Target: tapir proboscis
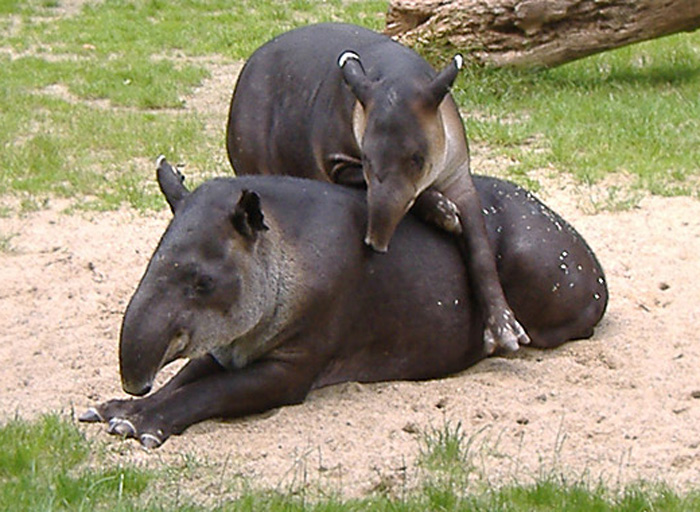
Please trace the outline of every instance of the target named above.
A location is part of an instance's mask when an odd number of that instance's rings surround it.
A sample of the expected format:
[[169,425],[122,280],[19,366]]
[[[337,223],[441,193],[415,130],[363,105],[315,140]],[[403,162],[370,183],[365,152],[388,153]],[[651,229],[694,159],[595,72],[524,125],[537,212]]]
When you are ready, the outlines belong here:
[[274,38],[253,53],[240,73],[231,102],[227,130],[227,152],[236,174],[284,174],[367,187],[368,220],[364,236],[365,242],[377,251],[386,252],[397,224],[413,205],[418,213],[459,236],[472,288],[485,316],[484,336],[489,352],[497,347],[513,351],[529,341],[500,286],[494,255],[488,242],[480,201],[472,180],[467,140],[461,116],[449,92],[463,61],[459,55],[438,74],[419,54],[383,35],[358,26],[338,23],[324,23],[301,27]]
[[[250,176],[213,179],[188,193],[176,172],[163,159],[158,170],[159,183],[174,214],[124,315],[120,340],[120,368],[123,390],[139,397],[150,392],[155,376],[163,366],[178,358],[191,359],[180,372],[156,392],[139,399],[109,401],[87,411],[80,420],[109,422],[109,432],[134,437],[147,447],[155,447],[195,423],[212,418],[240,417],[303,401],[310,390],[340,382],[432,379],[462,371],[486,356],[483,338],[484,321],[478,301],[474,301],[457,244],[450,236],[409,215],[401,221],[392,240],[397,249],[380,256],[363,244],[360,236],[368,220],[363,192],[323,182],[289,177]],[[555,347],[569,340],[590,337],[606,308],[608,293],[602,269],[585,241],[571,226],[526,191],[506,181],[475,176],[503,289],[536,347]]]

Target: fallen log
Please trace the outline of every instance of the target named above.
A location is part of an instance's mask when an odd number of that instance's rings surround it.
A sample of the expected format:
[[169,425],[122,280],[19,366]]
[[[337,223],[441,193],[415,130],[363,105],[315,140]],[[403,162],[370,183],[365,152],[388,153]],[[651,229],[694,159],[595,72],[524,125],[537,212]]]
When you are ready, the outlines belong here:
[[693,31],[700,27],[700,0],[391,0],[387,16],[386,33],[411,46],[426,46],[462,51],[466,57],[479,63],[499,67],[552,67],[610,49],[683,31]]

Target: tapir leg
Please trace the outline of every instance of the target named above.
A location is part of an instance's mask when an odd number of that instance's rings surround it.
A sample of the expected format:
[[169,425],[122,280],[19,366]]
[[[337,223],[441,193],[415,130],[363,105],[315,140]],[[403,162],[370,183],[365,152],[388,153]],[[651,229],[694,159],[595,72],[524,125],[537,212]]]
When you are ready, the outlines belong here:
[[436,226],[446,232],[456,235],[462,235],[462,227],[460,221],[458,208],[455,204],[439,191],[433,188],[427,188],[416,200],[411,210],[411,212],[417,215],[422,219]]
[[608,296],[604,273],[595,255],[581,235],[568,223],[529,192],[512,183],[483,177],[475,177],[474,182],[479,191],[484,209],[484,221],[496,258],[499,279],[508,304],[526,330],[534,347],[551,348],[570,340],[590,337],[606,308]]
[[[301,403],[310,390],[314,372],[302,365],[294,364],[277,359],[262,360],[240,370],[232,371],[225,370],[210,358],[198,361],[194,366],[188,365],[165,387],[149,397],[122,402],[121,407],[113,401],[101,406],[102,420],[110,423],[109,433],[138,439],[145,447],[156,448],[172,435],[180,433],[193,424],[212,418],[231,418],[258,413],[282,406]],[[123,406],[130,403],[135,405]]]
[[147,397],[140,399],[113,399],[94,408],[90,408],[87,412],[80,416],[79,420],[85,422],[108,422],[116,417],[127,417],[139,414],[150,407],[155,403],[163,401],[181,387],[206,376],[225,371],[212,357],[207,356],[189,361],[182,369],[161,388]]
[[459,244],[466,262],[471,285],[475,288],[477,298],[485,314],[484,344],[486,353],[491,353],[498,347],[510,351],[517,350],[520,344],[527,344],[530,340],[507,303],[498,275],[495,257],[487,236],[480,198],[469,176],[461,176],[441,192],[457,205],[463,234],[459,238]]

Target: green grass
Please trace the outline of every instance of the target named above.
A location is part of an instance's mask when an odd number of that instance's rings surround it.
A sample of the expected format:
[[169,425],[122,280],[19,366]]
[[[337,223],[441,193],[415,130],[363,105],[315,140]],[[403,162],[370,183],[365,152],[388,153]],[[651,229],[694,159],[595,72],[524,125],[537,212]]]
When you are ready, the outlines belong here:
[[0,254],[6,254],[16,252],[12,244],[12,239],[16,237],[19,233],[11,233],[7,234],[0,232]]
[[[196,481],[198,486],[207,486],[207,478],[212,479],[212,468],[193,460],[155,470],[129,465],[118,465],[106,456],[104,447],[88,440],[69,418],[49,413],[31,422],[17,418],[0,425],[0,510],[62,511],[87,510],[133,511],[139,510],[224,511],[382,511],[402,512],[453,510],[476,511],[621,511],[662,510],[666,512],[700,510],[700,492],[680,494],[661,484],[638,483],[615,491],[602,484],[591,484],[578,481],[570,482],[554,475],[541,478],[533,484],[512,484],[501,487],[481,485],[468,492],[453,479],[426,479],[424,484],[397,497],[379,493],[360,499],[342,499],[333,495],[307,493],[303,490],[294,495],[255,490],[253,482],[246,482],[238,496],[219,495],[215,505],[205,505],[181,492],[188,481]],[[460,427],[447,424],[442,428],[426,433],[423,441],[421,460],[429,460],[443,471],[454,463],[468,461],[470,451]],[[216,484],[208,485],[209,490],[227,484],[215,473]]]
[[418,464],[432,471],[441,470],[457,471],[461,472],[469,466],[470,450],[472,438],[468,439],[459,422],[454,425],[446,421],[442,427],[433,427],[423,433],[421,440],[421,449]]
[[256,1],[252,0],[233,2],[226,0],[149,0],[143,1],[114,0],[97,5],[87,5],[79,17],[57,23],[42,21],[30,22],[27,32],[18,37],[11,38],[11,42],[21,48],[27,48],[34,44],[49,45],[52,52],[84,54],[86,45],[99,55],[128,54],[148,55],[178,51],[190,56],[218,54],[241,59],[247,57],[257,47],[280,32],[315,21],[347,21],[381,29],[386,2],[363,0],[347,2],[340,0],[329,0],[322,2],[311,0]]
[[626,173],[634,177],[636,186],[661,195],[698,195],[698,179],[700,169],[700,33],[678,35],[605,53],[549,70],[529,71],[473,69],[464,74],[458,82],[456,95],[466,114],[468,129],[471,138],[485,143],[502,153],[516,158],[520,163],[508,170],[512,174],[525,174],[531,170],[548,165],[573,174],[584,183],[595,183],[612,173]]
[[[1,1],[0,9],[0,115],[0,195],[20,195],[26,204],[40,204],[53,195],[73,198],[77,208],[114,208],[124,203],[143,210],[164,207],[152,182],[154,157],[163,152],[175,162],[186,162],[195,183],[206,176],[229,173],[222,133],[211,134],[199,114],[183,108],[183,99],[210,76],[210,61],[232,63],[247,57],[255,48],[280,32],[314,21],[348,21],[381,30],[387,1],[369,0],[251,0],[232,2],[225,0],[111,0],[85,4],[77,14],[60,16],[61,0]],[[512,157],[516,163],[502,170],[502,174],[532,188],[539,187],[535,171],[542,168],[571,173],[583,183],[596,183],[619,172],[631,177],[632,192],[613,189],[600,208],[615,209],[635,206],[642,190],[664,195],[699,195],[700,153],[700,33],[678,35],[609,52],[550,70],[524,71],[471,68],[464,71],[455,86],[455,95],[465,115],[469,137],[491,152]]]
[[0,55],[0,189],[0,195],[21,195],[23,205],[42,204],[47,196],[72,197],[78,208],[112,209],[124,203],[142,210],[164,206],[153,180],[153,160],[163,152],[172,162],[186,162],[188,174],[194,173],[194,183],[210,175],[230,173],[223,148],[223,133],[211,135],[197,113],[183,109],[183,98],[211,74],[201,58],[214,58],[219,62],[234,62],[246,57],[258,46],[277,33],[316,20],[347,20],[380,29],[386,2],[330,0],[322,3],[307,0],[191,1],[106,1],[95,4],[87,3],[77,15],[56,17],[61,2],[4,2],[0,6],[0,47],[8,51]]
[[[118,206],[122,200],[137,208],[153,207],[160,204],[152,176],[153,159],[148,157],[166,152],[174,163],[185,159],[204,166],[210,164],[210,156],[206,150],[207,142],[200,122],[193,115],[176,118],[151,111],[131,110],[115,110],[109,112],[83,104],[74,104],[56,97],[18,93],[0,116],[8,124],[16,126],[15,139],[0,138],[0,151],[3,164],[0,180],[0,190],[19,192],[34,196],[48,193],[64,197],[78,197],[85,204],[97,201],[104,205]],[[134,160],[140,157],[147,159],[140,162]]]
[[149,484],[155,480],[157,472],[147,472],[137,468],[116,466],[97,469],[91,469],[88,463],[96,454],[94,449],[73,425],[57,415],[47,415],[33,422],[15,419],[0,426],[0,510],[50,511],[55,510],[129,510],[132,504],[142,497]]

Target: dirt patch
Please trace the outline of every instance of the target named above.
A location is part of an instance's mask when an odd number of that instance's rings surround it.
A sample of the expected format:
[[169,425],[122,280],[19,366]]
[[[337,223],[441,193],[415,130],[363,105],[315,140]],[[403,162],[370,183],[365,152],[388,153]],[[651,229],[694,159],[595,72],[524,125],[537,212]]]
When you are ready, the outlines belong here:
[[[168,441],[161,449],[149,454],[134,443],[114,441],[116,458],[151,463],[176,460],[190,453],[229,474],[252,478],[257,485],[274,486],[322,484],[351,496],[366,493],[380,486],[401,489],[415,481],[420,432],[451,422],[473,438],[472,451],[478,474],[491,481],[530,480],[550,468],[615,484],[640,478],[663,479],[679,487],[700,484],[700,409],[698,371],[700,356],[696,328],[700,320],[700,292],[692,284],[700,264],[700,202],[685,198],[644,198],[637,210],[587,216],[576,206],[582,199],[575,186],[563,182],[549,185],[540,195],[575,225],[591,244],[604,266],[611,292],[609,310],[594,338],[550,351],[526,349],[511,357],[489,359],[456,376],[438,381],[340,385],[312,393],[306,403],[262,416],[227,422],[205,422]],[[143,217],[131,211],[68,216],[58,212],[64,205],[53,202],[48,210],[2,221],[2,235],[11,235],[9,252],[0,253],[0,356],[5,363],[0,381],[2,418],[18,413],[26,417],[53,410],[72,411],[120,395],[117,344],[121,315],[169,218],[166,212]],[[103,426],[83,426],[90,437],[107,438]]]

